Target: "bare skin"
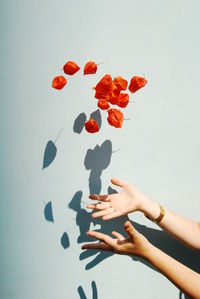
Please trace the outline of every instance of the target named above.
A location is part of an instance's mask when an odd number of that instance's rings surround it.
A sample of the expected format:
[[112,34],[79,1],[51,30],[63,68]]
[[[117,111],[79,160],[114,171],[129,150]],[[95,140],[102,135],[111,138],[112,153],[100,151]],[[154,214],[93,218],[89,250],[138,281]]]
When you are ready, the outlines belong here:
[[[128,234],[128,238],[124,238],[122,235],[115,231],[112,233],[114,238],[102,233],[94,231],[88,231],[87,235],[95,238],[101,242],[97,243],[89,243],[82,246],[82,249],[94,249],[110,251],[120,254],[135,255],[144,258],[154,266],[173,283],[186,294],[193,298],[200,299],[200,275],[169,256],[151,244],[143,235],[136,231],[128,220],[124,225],[125,230]],[[91,199],[100,201],[98,203],[92,204],[88,204],[87,207],[93,209],[98,210],[91,215],[95,218],[100,216],[104,220],[112,219],[135,211],[139,211],[154,219],[158,217],[160,212],[159,204],[143,194],[134,186],[123,181],[112,179],[113,184],[121,187],[122,189],[120,193],[109,195],[90,195]],[[168,232],[186,245],[196,250],[200,251],[200,224],[193,221],[177,215],[170,211],[165,209],[165,216],[159,224],[160,227]]]
[[[111,181],[113,184],[122,188],[121,192],[116,194],[106,195],[99,195],[93,194],[89,196],[92,200],[98,200],[100,203],[91,204],[87,204],[87,208],[98,210],[91,215],[95,218],[100,217],[104,220],[112,219],[124,215],[126,215],[132,212],[139,211],[143,213],[151,218],[155,219],[159,216],[160,212],[160,208],[158,203],[150,198],[146,196],[142,193],[134,186],[121,180],[113,179]],[[193,248],[191,249],[200,250],[200,223],[195,222],[191,220],[178,215],[172,212],[165,208],[165,216],[159,224],[160,227],[172,235],[187,246]]]

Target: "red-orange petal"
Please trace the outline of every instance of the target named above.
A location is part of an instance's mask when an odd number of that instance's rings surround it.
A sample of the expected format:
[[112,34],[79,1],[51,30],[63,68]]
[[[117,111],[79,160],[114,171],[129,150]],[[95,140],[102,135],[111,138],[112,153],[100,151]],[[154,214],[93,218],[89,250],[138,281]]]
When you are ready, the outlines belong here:
[[118,89],[122,90],[126,90],[128,85],[128,81],[123,78],[124,77],[119,76],[117,77],[115,77],[113,81],[116,85]]
[[112,92],[113,86],[112,77],[108,74],[104,76],[98,83],[95,88],[96,93],[95,94],[95,98],[99,99],[101,98],[108,99],[110,92]]
[[129,95],[126,93],[120,93],[120,94],[117,99],[117,105],[122,108],[124,108],[128,105],[129,101]]
[[107,119],[109,124],[112,126],[116,127],[117,128],[121,128],[123,123],[124,118],[123,114],[120,110],[112,108],[108,110],[108,115]]
[[90,118],[85,124],[85,128],[87,132],[91,133],[95,133],[99,131],[99,127],[97,122],[92,118]]
[[112,91],[110,92],[108,100],[111,104],[116,105],[117,103],[117,99],[120,93],[121,89],[118,88],[118,87],[114,82],[113,80],[112,87]]
[[108,102],[109,101],[107,101],[104,99],[99,99],[98,102],[98,107],[103,110],[106,110],[110,108],[110,106]]
[[145,78],[137,76],[135,76],[131,79],[129,87],[129,91],[132,93],[136,92],[136,91],[145,86],[148,81]]
[[84,75],[91,74],[95,74],[97,71],[97,64],[95,62],[89,61],[91,62],[87,62],[84,67]]
[[113,105],[117,105],[118,101],[118,96],[117,96],[113,93],[111,93],[108,99],[111,104]]
[[65,73],[68,75],[73,75],[77,72],[78,72],[80,68],[76,63],[72,61],[68,61],[68,63],[67,61],[63,67],[64,74]]
[[67,81],[65,77],[63,76],[56,76],[52,81],[52,87],[56,89],[61,90],[67,83]]

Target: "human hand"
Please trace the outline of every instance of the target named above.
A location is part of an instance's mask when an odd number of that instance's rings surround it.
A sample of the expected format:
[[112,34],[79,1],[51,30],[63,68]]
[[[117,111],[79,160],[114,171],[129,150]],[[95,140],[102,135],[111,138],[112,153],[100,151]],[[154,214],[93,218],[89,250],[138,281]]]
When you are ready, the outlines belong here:
[[93,213],[92,216],[94,218],[102,217],[103,221],[104,220],[112,219],[129,213],[135,211],[142,211],[144,204],[147,200],[146,196],[139,191],[136,187],[123,181],[115,179],[110,179],[113,184],[122,188],[122,191],[118,193],[109,195],[103,195],[91,194],[89,198],[94,200],[98,200],[102,203],[92,204],[87,204],[86,207],[92,209],[98,210],[98,212]]
[[84,244],[81,249],[97,249],[107,251],[113,251],[116,253],[121,254],[134,255],[146,258],[148,257],[149,250],[151,245],[145,237],[136,230],[135,229],[132,225],[130,221],[126,221],[124,225],[124,230],[128,233],[128,237],[126,238],[119,233],[115,231],[112,232],[113,236],[115,236],[115,238],[113,238],[105,234],[95,231],[89,231],[85,234],[88,236],[94,237],[100,241],[99,243],[92,243]]

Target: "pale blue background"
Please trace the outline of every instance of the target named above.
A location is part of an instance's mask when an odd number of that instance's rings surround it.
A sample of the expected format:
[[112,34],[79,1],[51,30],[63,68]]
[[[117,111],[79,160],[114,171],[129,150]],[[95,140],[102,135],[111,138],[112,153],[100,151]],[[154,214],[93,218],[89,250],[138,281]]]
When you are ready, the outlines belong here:
[[[86,265],[93,260],[94,256],[81,260],[81,244],[77,243],[79,228],[76,223],[76,212],[67,206],[77,191],[83,191],[81,207],[84,210],[89,192],[88,184],[89,172],[83,164],[88,149],[94,149],[97,143],[100,147],[105,140],[111,140],[113,153],[110,164],[102,173],[102,193],[106,193],[109,185],[110,178],[114,176],[132,182],[144,192],[159,201],[165,206],[195,220],[199,220],[200,132],[199,68],[200,64],[200,41],[199,27],[200,1],[147,1],[142,0],[118,1],[47,1],[1,0],[0,19],[1,45],[0,49],[1,121],[1,147],[0,166],[1,170],[0,261],[0,298],[31,299],[37,298],[48,299],[80,298],[77,288],[82,287],[87,298],[92,298],[91,282],[95,280],[99,299],[115,298],[119,299],[132,298],[179,298],[179,291],[163,276],[143,263],[124,256],[111,256],[95,265],[91,269],[85,270]],[[102,128],[98,134],[90,135],[83,131],[80,135],[73,132],[74,122],[79,113],[85,112],[87,116],[97,108],[91,87],[107,72],[113,76],[121,75],[129,79],[134,75],[145,75],[149,82],[144,89],[135,94],[134,101],[125,111],[125,118],[129,118],[121,130],[107,126],[106,113],[102,113]],[[157,227],[138,213],[131,215],[131,219],[150,228],[146,233],[156,245],[196,270],[200,269],[199,255],[194,254],[159,232]],[[82,70],[69,80],[68,85],[61,92],[51,89],[51,81],[54,76],[63,73],[59,70],[67,60],[75,60],[82,68],[88,60],[103,62],[95,76],[82,77]],[[54,140],[62,127],[62,132],[56,143],[57,153],[55,160],[48,168],[42,170],[44,151],[48,140]],[[52,201],[54,223],[46,221],[44,214],[45,204]],[[68,233],[70,245],[67,249],[63,248],[60,241],[64,232]],[[111,223],[115,229],[122,227],[123,218],[120,223],[116,221]],[[87,216],[83,216],[80,221],[80,225],[86,225],[85,221]]]

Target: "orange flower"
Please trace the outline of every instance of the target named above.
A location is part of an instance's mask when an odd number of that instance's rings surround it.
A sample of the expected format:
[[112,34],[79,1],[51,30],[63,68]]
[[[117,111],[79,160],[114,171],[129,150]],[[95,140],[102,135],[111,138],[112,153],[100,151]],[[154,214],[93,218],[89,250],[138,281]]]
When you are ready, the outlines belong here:
[[92,133],[98,132],[99,131],[99,127],[97,122],[92,118],[90,118],[85,124],[85,128],[87,132]]
[[106,109],[110,108],[110,106],[108,102],[104,99],[99,99],[98,102],[98,107],[103,110],[108,110]]
[[117,87],[119,87],[118,85],[114,83],[114,80],[112,86],[112,91],[110,92],[108,100],[111,104],[116,105],[117,103],[117,99],[119,95],[121,90]]
[[112,93],[113,86],[112,77],[108,74],[104,76],[98,83],[95,88],[96,92],[95,94],[95,98],[100,99],[100,98],[103,99],[109,99],[109,95],[111,91]]
[[61,90],[67,83],[67,81],[65,77],[63,76],[58,76],[54,77],[54,78],[52,82],[52,87],[56,89]]
[[113,81],[118,89],[122,90],[126,90],[128,85],[128,81],[119,76],[117,77],[115,77]]
[[116,95],[116,94],[112,92],[111,94],[110,92],[110,95],[108,99],[109,102],[113,105],[117,105],[118,99],[117,101],[118,95]]
[[134,76],[131,80],[130,82],[129,89],[130,92],[133,93],[135,92],[146,85],[147,81],[146,79],[142,77]]
[[84,75],[91,74],[95,74],[97,71],[97,64],[95,62],[89,61],[91,62],[87,62],[84,67]]
[[129,95],[126,93],[120,93],[120,94],[117,99],[117,105],[122,108],[124,108],[128,105],[129,101]]
[[73,75],[77,72],[78,72],[80,68],[76,63],[72,61],[68,61],[63,67],[64,74],[65,73],[68,75]]
[[122,125],[124,118],[123,114],[120,110],[116,109],[112,108],[114,109],[109,109],[108,111],[108,115],[107,119],[109,124],[112,126],[116,127],[117,128],[121,128],[122,126]]

